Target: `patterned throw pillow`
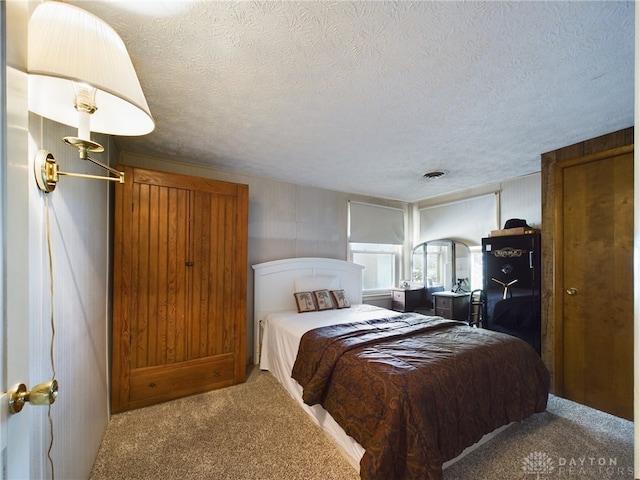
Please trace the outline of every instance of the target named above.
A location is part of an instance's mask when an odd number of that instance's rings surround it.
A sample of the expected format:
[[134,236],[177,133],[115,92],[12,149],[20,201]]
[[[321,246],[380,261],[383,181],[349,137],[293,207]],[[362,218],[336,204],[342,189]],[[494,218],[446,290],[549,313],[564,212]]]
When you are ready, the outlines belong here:
[[344,290],[332,290],[331,293],[336,304],[338,309],[345,308],[349,308],[350,304],[347,298]]
[[307,292],[297,292],[293,294],[295,298],[298,311],[298,313],[310,312],[311,311],[316,311],[316,306],[314,302],[314,297],[311,292],[305,291]]
[[319,311],[333,309],[334,307],[331,296],[328,290],[317,290],[313,292],[314,294],[317,306]]

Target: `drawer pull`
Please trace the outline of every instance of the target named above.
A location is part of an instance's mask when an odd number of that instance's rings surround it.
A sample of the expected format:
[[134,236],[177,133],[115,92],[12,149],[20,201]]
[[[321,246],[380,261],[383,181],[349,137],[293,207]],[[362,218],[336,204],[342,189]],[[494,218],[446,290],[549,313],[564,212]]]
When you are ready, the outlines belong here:
[[575,296],[579,293],[578,289],[572,287],[566,290],[566,292],[567,294],[571,296]]

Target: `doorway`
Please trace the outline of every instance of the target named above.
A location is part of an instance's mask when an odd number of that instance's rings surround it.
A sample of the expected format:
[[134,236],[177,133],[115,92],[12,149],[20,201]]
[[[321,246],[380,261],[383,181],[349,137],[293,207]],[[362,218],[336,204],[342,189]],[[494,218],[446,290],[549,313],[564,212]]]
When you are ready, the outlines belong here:
[[547,252],[546,259],[547,277],[543,279],[548,294],[546,336],[547,364],[553,366],[555,394],[629,420],[633,419],[633,142],[621,145],[633,137],[633,128],[624,131],[543,155],[543,169],[547,192],[543,186],[543,225],[546,220]]

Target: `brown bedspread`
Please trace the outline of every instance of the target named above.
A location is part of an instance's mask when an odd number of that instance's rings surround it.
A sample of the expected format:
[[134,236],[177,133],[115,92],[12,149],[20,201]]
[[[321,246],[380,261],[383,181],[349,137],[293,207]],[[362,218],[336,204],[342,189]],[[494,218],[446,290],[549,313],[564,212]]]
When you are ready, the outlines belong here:
[[303,399],[308,405],[321,404],[334,418],[365,450],[360,466],[361,478],[375,480],[410,479],[442,479],[442,463],[455,457],[486,434],[505,424],[523,419],[546,408],[550,378],[548,371],[535,351],[520,339],[488,330],[472,328],[464,323],[408,313],[393,318],[319,328],[308,332],[302,338],[292,375],[303,387]]

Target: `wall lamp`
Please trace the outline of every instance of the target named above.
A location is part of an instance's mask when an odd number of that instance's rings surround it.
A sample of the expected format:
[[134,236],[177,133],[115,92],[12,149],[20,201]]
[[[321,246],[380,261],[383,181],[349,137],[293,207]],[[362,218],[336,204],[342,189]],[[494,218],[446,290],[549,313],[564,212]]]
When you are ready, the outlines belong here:
[[44,117],[79,129],[77,137],[64,137],[64,142],[78,149],[80,159],[89,161],[107,170],[110,176],[100,176],[60,171],[52,154],[44,149],[37,153],[34,164],[34,171],[38,187],[45,192],[54,191],[60,175],[124,182],[124,174],[90,157],[90,153],[105,151],[103,147],[90,139],[90,131],[120,136],[146,135],[154,129],[155,125],[132,63],[123,41],[113,29],[99,18],[77,7],[56,1],[44,1],[35,9],[29,21],[28,42],[28,96],[29,110]]

